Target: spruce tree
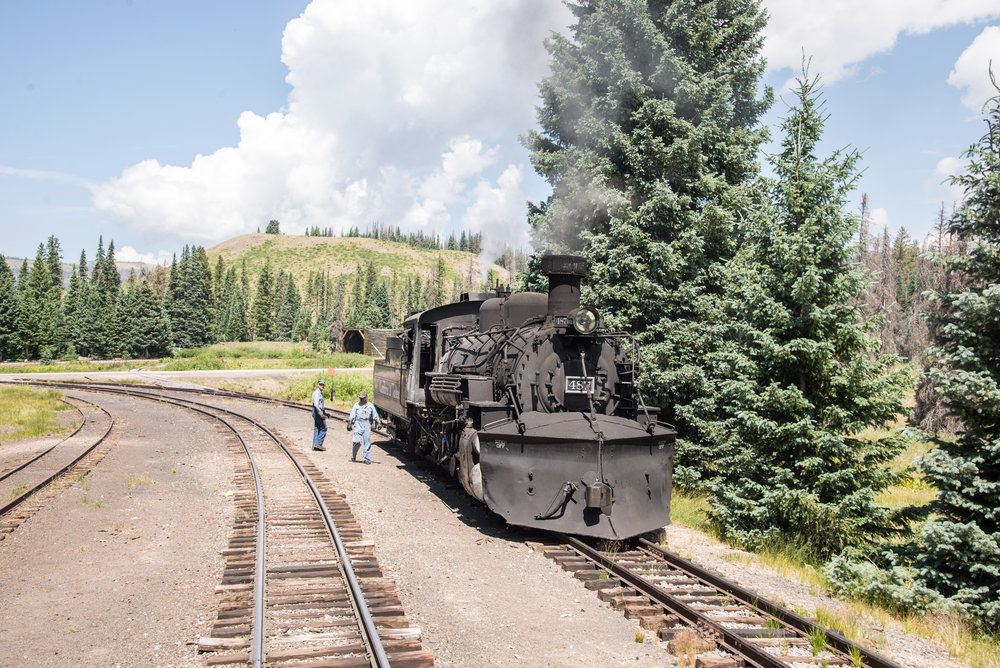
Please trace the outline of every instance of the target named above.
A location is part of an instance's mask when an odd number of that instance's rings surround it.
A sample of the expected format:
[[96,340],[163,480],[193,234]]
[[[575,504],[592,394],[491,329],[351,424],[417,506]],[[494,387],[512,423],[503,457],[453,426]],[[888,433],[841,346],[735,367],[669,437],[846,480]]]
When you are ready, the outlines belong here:
[[19,280],[20,306],[18,328],[25,358],[34,359],[39,357],[43,349],[47,349],[53,344],[53,331],[58,305],[45,255],[46,251],[43,244],[39,244],[36,255],[26,275],[22,264],[23,287],[21,287],[22,280]]
[[902,398],[910,383],[894,356],[880,354],[876,316],[866,316],[859,297],[868,282],[851,242],[857,228],[857,218],[844,212],[848,195],[856,179],[857,151],[837,152],[824,159],[815,154],[825,124],[815,80],[804,72],[796,90],[796,103],[783,123],[781,151],[770,159],[775,178],[764,180],[772,202],[749,218],[744,245],[727,267],[729,325],[724,329],[726,342],[713,353],[715,365],[728,370],[726,380],[718,383],[715,404],[723,418],[711,461],[703,466],[711,472],[711,516],[724,535],[757,549],[780,537],[809,547],[812,554],[823,559],[846,548],[897,533],[904,525],[903,517],[878,505],[876,496],[900,478],[887,465],[903,447],[900,437],[870,437],[864,431],[885,429],[902,411]]
[[169,322],[155,293],[147,280],[142,280],[131,293],[132,311],[131,328],[129,336],[130,354],[146,358],[164,356],[170,353],[171,337]]
[[384,281],[378,279],[375,285],[371,291],[369,298],[369,305],[366,319],[369,328],[387,328],[391,326],[391,311],[389,301],[388,292]]
[[754,208],[750,185],[758,170],[757,153],[768,132],[758,122],[772,101],[770,89],[759,95],[764,63],[761,52],[766,17],[758,0],[579,0],[568,3],[576,18],[569,37],[554,35],[548,42],[553,74],[540,83],[539,131],[524,137],[535,169],[553,186],[553,196],[528,211],[536,249],[582,253],[590,262],[591,272],[582,300],[599,308],[610,328],[634,333],[642,344],[646,373],[642,381],[648,399],[669,409],[664,418],[676,422],[680,431],[675,472],[680,482],[694,486],[716,436],[713,399],[721,371],[710,367],[710,353],[721,346],[722,266],[733,256],[740,237],[739,222]]
[[0,253],[0,361],[12,359],[20,354],[24,350],[19,337],[18,322],[19,304],[14,275],[4,256]]
[[962,422],[964,429],[954,440],[937,440],[935,448],[919,462],[923,473],[939,492],[931,508],[934,517],[923,530],[914,561],[923,583],[964,607],[976,622],[1000,630],[1000,428],[1000,154],[1000,94],[989,101],[987,109],[987,133],[967,150],[968,167],[951,181],[965,189],[965,200],[949,222],[949,233],[968,243],[968,252],[943,258],[948,271],[964,275],[965,288],[931,295],[942,306],[932,318],[934,368],[929,372],[948,411]]
[[276,316],[277,339],[283,341],[293,341],[293,333],[301,306],[301,300],[291,273],[284,275],[279,274],[284,283],[282,290],[282,300]]
[[269,263],[265,263],[258,278],[256,293],[253,300],[250,316],[250,326],[253,340],[274,340],[275,336],[274,315],[274,295],[273,290],[274,286]]

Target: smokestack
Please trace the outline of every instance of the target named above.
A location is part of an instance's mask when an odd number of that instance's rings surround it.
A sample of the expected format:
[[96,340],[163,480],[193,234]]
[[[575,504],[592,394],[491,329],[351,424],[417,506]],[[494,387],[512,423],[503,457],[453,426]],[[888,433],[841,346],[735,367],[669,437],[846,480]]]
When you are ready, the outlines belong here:
[[548,309],[548,316],[567,316],[580,306],[580,289],[581,279],[588,275],[586,259],[578,256],[564,255],[547,255],[542,257],[541,264],[541,273],[549,278]]

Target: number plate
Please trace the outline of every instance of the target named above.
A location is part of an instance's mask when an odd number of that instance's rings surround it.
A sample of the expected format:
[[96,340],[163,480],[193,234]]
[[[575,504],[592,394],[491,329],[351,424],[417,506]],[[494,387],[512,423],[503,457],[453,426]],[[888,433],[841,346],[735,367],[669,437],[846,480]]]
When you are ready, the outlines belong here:
[[593,393],[595,388],[593,377],[567,376],[565,380],[565,392],[568,394],[584,394]]

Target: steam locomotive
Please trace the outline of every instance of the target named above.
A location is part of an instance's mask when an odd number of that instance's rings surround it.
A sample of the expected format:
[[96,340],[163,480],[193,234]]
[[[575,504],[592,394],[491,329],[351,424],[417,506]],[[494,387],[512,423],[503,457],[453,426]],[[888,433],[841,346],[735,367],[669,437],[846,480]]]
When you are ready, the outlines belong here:
[[542,258],[542,273],[549,278],[549,294],[503,291],[463,295],[462,300],[408,316],[399,335],[389,339],[384,360],[375,361],[374,399],[391,433],[407,451],[422,454],[458,477],[465,490],[513,525],[609,539],[622,539],[657,530],[669,523],[672,465],[676,431],[657,420],[657,409],[645,406],[636,385],[638,348],[630,334],[605,332],[597,310],[580,304],[580,282],[587,275],[586,261],[575,256],[549,255]]

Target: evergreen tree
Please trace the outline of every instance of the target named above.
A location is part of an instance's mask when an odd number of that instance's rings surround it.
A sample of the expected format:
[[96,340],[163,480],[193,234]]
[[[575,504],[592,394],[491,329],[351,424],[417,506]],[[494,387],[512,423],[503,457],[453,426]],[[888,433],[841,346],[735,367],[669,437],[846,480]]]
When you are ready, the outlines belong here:
[[143,280],[129,293],[132,307],[131,329],[129,335],[129,355],[146,358],[166,356],[170,352],[171,336],[169,322],[153,289],[147,280]]
[[279,221],[273,219],[268,222],[265,232],[266,234],[279,235],[280,233],[280,225]]
[[346,315],[346,305],[345,301],[346,291],[346,277],[343,273],[338,276],[334,293],[333,307],[329,321],[328,340],[332,351],[336,352],[341,351],[343,331],[345,327]]
[[366,313],[364,298],[364,290],[361,266],[358,264],[355,271],[350,300],[350,313],[345,324],[347,328],[358,329],[366,327],[366,321],[365,317]]
[[427,308],[433,308],[441,305],[446,302],[446,268],[442,257],[438,256],[435,267],[435,271],[433,281],[428,283],[429,295],[427,302]]
[[279,274],[279,283],[283,281],[282,292],[282,300],[276,315],[276,327],[278,340],[285,341],[293,341],[293,333],[301,306],[301,301],[291,273],[285,275]]
[[580,252],[590,260],[591,275],[582,298],[602,311],[610,329],[634,332],[642,345],[646,372],[642,382],[652,401],[670,409],[664,417],[680,428],[676,470],[679,482],[696,485],[701,462],[708,460],[715,436],[713,396],[722,371],[710,368],[711,352],[722,346],[722,268],[739,245],[739,222],[755,207],[750,187],[758,169],[756,156],[768,133],[758,122],[772,101],[770,88],[758,98],[764,66],[761,51],[766,18],[758,0],[581,0],[568,3],[576,18],[569,37],[554,35],[548,43],[553,74],[541,82],[540,131],[524,137],[535,169],[553,186],[553,196],[528,212],[537,249]]
[[116,357],[128,357],[132,355],[132,336],[135,325],[134,291],[137,282],[134,272],[132,272],[126,285],[125,289],[121,290],[115,302],[114,310],[108,320],[106,332],[106,351],[108,355]]
[[102,293],[99,289],[100,278],[104,255],[102,238],[100,240],[92,272],[88,280],[85,254],[81,253],[80,273],[78,277],[79,285],[79,295],[76,300],[76,310],[73,323],[74,341],[78,354],[88,356],[100,356],[103,352],[105,341],[105,325],[107,313]]
[[805,71],[796,89],[797,103],[783,123],[782,152],[770,159],[776,180],[766,181],[773,205],[762,209],[748,221],[744,246],[728,266],[730,323],[723,347],[713,354],[718,368],[728,368],[727,381],[718,383],[716,405],[725,419],[710,463],[711,517],[726,536],[757,549],[780,537],[805,545],[819,558],[900,531],[904,518],[878,505],[877,495],[900,478],[887,465],[903,447],[899,437],[861,437],[865,429],[884,429],[902,410],[902,397],[909,384],[907,371],[893,369],[899,362],[891,355],[872,360],[870,353],[878,349],[875,318],[864,318],[859,298],[867,277],[854,258],[855,218],[845,213],[846,198],[857,176],[858,152],[837,152],[822,160],[815,153],[825,123],[814,80]]
[[384,281],[378,279],[375,285],[371,291],[366,319],[368,328],[387,328],[391,326],[391,311],[389,301],[388,292]]
[[192,251],[194,270],[198,273],[192,277],[192,281],[197,281],[200,274],[201,285],[200,296],[196,293],[196,299],[200,300],[196,306],[199,322],[204,321],[204,328],[199,339],[199,345],[207,345],[215,342],[217,337],[216,330],[217,305],[216,301],[211,264],[204,246],[198,246]]
[[19,304],[14,275],[4,256],[0,253],[0,361],[11,359],[21,354],[23,350],[18,327],[19,317]]
[[116,264],[114,243],[113,239],[108,246],[107,251],[102,263],[101,280],[101,290],[106,301],[109,312],[113,312],[114,307],[121,291],[121,278]]
[[[34,359],[39,357],[43,349],[49,348],[53,342],[53,330],[59,305],[57,296],[54,292],[53,285],[45,255],[46,251],[43,244],[39,244],[35,257],[25,277],[24,286],[20,290],[20,304],[18,328],[25,358]],[[24,265],[22,265],[22,275],[24,275]]]
[[256,293],[252,304],[250,316],[250,327],[253,340],[274,340],[275,336],[274,313],[274,303],[273,282],[269,263],[265,263],[258,278]]
[[938,440],[935,449],[920,461],[921,470],[939,492],[932,506],[933,517],[924,528],[914,561],[923,583],[964,607],[977,623],[1000,630],[1000,471],[1000,154],[1000,94],[988,101],[986,134],[964,154],[969,162],[964,174],[951,180],[964,188],[966,198],[949,223],[949,232],[968,243],[968,253],[945,257],[947,271],[963,273],[968,283],[963,289],[934,294],[943,306],[933,318],[934,354],[937,362],[930,372],[948,411],[960,419],[965,427],[955,440]]
[[49,275],[52,281],[52,287],[56,292],[60,299],[62,295],[63,281],[61,245],[57,237],[50,235],[46,243],[46,251],[45,256]]

